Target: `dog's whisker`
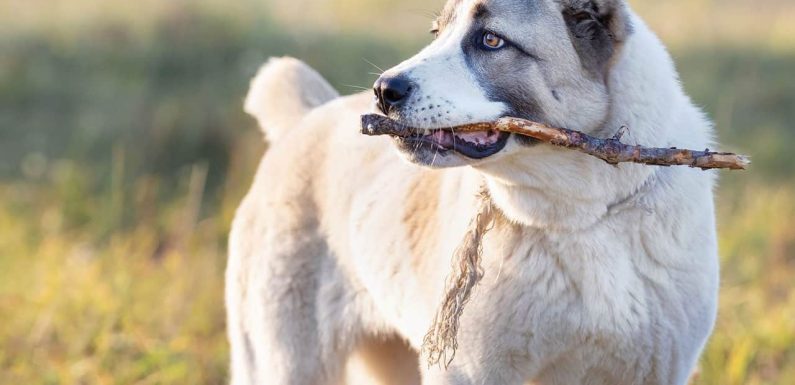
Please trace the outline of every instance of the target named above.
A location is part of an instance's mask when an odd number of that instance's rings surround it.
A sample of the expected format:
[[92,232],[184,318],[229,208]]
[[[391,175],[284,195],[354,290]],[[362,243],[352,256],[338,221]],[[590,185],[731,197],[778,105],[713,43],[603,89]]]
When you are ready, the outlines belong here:
[[434,147],[434,152],[430,162],[430,167],[433,167],[435,163],[437,155],[439,154],[439,150],[438,147]]
[[362,58],[365,62],[371,65],[380,71],[382,73],[386,71],[380,67],[369,60],[365,58]]
[[369,87],[360,86],[347,84],[343,84],[343,86],[352,88],[362,90],[368,91],[372,89]]
[[415,9],[410,9],[406,10],[407,12],[425,17],[426,17],[432,20],[437,19],[440,15],[439,11],[427,9],[413,8]]
[[451,131],[453,139],[452,142],[453,149],[455,152],[456,148],[456,139],[455,141],[456,136],[455,127],[449,127],[447,128]]

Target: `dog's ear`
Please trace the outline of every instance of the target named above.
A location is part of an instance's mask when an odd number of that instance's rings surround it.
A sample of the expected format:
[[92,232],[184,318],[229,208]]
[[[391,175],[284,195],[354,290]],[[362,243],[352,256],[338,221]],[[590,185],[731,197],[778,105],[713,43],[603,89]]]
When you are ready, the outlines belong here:
[[585,69],[594,75],[602,78],[606,77],[611,61],[620,49],[622,44],[631,33],[631,26],[627,9],[623,0],[568,0],[563,2],[563,18],[567,25],[570,37]]

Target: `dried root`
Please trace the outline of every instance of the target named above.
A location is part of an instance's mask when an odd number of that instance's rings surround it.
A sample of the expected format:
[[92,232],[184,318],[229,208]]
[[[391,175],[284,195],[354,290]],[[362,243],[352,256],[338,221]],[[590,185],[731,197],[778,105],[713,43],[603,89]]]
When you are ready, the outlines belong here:
[[482,240],[494,222],[495,215],[491,200],[485,188],[481,192],[479,199],[479,207],[477,215],[470,223],[464,238],[454,254],[452,261],[453,270],[446,283],[446,292],[443,300],[434,318],[430,329],[424,338],[422,350],[427,356],[429,366],[442,363],[446,369],[454,358],[458,345],[457,337],[461,315],[474,287],[478,284],[484,275],[481,263],[483,249]]

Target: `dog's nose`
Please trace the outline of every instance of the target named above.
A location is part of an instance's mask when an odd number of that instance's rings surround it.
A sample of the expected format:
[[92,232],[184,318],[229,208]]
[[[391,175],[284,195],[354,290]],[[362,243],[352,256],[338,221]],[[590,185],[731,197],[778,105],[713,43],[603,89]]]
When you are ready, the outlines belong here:
[[374,89],[378,104],[379,109],[385,114],[389,114],[389,112],[403,105],[410,95],[413,88],[412,83],[404,77],[399,76],[397,77],[382,77],[377,80],[374,86]]

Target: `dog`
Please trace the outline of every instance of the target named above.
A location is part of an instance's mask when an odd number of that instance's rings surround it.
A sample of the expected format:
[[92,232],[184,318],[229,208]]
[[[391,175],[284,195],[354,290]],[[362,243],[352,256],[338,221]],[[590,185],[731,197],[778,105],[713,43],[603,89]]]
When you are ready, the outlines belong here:
[[[627,126],[623,142],[656,147],[712,148],[712,124],[684,93],[673,63],[663,44],[623,0],[449,0],[433,26],[434,41],[413,57],[381,74],[371,92],[342,97],[316,72],[295,58],[271,59],[254,78],[244,108],[257,119],[271,145],[259,166],[253,186],[238,210],[231,230],[226,285],[232,384],[322,385],[327,384],[606,384],[686,385],[713,327],[717,310],[719,269],[713,197],[716,174],[678,166],[666,168],[629,164],[614,166],[575,151],[556,148],[519,135],[494,132],[456,133],[449,127],[513,116],[608,138]],[[450,366],[421,364],[423,341],[442,299],[453,256],[476,212],[478,195],[485,188],[499,216],[482,240],[482,280],[475,286],[460,319],[457,350]],[[409,138],[365,137],[359,133],[361,115],[376,111],[421,131]]]

